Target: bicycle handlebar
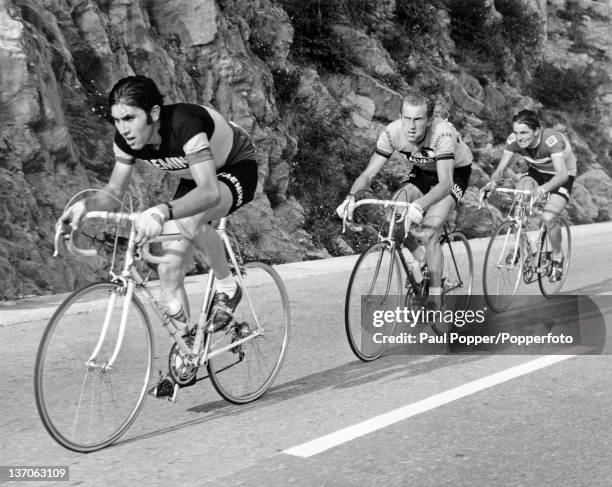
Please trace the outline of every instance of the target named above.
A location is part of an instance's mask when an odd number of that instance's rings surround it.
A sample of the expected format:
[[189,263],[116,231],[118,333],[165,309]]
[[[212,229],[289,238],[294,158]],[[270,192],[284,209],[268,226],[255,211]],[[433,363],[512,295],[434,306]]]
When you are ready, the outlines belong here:
[[497,192],[514,194],[514,195],[518,194],[529,195],[529,214],[532,214],[535,202],[535,200],[533,196],[534,192],[533,190],[528,190],[512,188],[496,187],[491,188],[493,189],[486,189],[486,187],[480,190],[480,193],[478,209],[481,209],[483,204],[484,200],[488,199],[489,194],[496,191]]
[[[412,203],[400,201],[390,200],[380,200],[371,198],[367,198],[355,202],[354,210],[360,206],[368,205],[368,204],[372,205],[381,206],[385,208],[393,207],[394,209],[401,208],[407,208],[413,205]],[[356,226],[347,220],[348,216],[348,211],[346,211],[343,218],[343,226],[342,233],[345,234],[347,226]],[[404,221],[405,231],[407,235],[411,222],[404,215]],[[362,231],[360,230],[354,230],[357,231]]]
[[[60,220],[56,223],[54,245],[55,247],[53,257],[59,256],[60,241],[64,240],[64,244],[69,253],[73,255],[81,255],[87,257],[94,257],[98,255],[97,249],[84,249],[76,246],[73,239],[74,233],[73,229],[69,232],[64,231],[64,223]],[[140,213],[133,213],[102,211],[90,211],[83,216],[82,220],[97,219],[101,219],[109,223],[119,224],[127,222],[134,222],[138,217]],[[169,258],[162,256],[155,256],[149,253],[149,243],[173,240],[180,240],[180,234],[167,234],[156,237],[143,244],[142,243],[143,260],[153,264],[169,263]]]

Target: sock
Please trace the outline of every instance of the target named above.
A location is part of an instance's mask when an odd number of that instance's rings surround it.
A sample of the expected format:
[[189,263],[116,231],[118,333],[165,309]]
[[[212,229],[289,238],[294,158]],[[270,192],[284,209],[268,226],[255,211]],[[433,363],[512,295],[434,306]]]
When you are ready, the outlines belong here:
[[231,274],[224,279],[217,280],[216,287],[217,292],[226,294],[229,298],[233,297],[236,291],[237,287],[237,283]]
[[563,256],[563,255],[562,251],[556,252],[553,251],[552,256],[552,260],[558,261],[559,262],[562,260]]
[[441,295],[441,287],[430,287],[429,290],[429,295]]

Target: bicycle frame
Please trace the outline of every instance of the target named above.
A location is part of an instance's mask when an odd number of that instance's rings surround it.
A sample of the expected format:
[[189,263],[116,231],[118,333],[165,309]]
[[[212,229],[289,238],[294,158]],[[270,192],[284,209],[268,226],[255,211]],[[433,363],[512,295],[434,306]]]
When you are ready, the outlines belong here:
[[[126,298],[122,310],[117,339],[112,355],[105,364],[97,364],[96,360],[107,335],[110,319],[117,296],[114,292],[110,297],[104,322],[96,345],[85,365],[90,368],[101,368],[104,372],[111,369],[121,349],[126,329],[130,303],[136,289],[141,289],[166,328],[183,353],[199,366],[203,366],[209,359],[238,346],[264,333],[255,312],[250,296],[246,292],[244,296],[255,319],[257,329],[248,335],[218,349],[210,351],[212,332],[206,329],[208,311],[212,302],[214,277],[214,271],[210,268],[205,289],[204,299],[196,325],[196,332],[192,348],[187,344],[159,301],[153,295],[147,286],[147,280],[140,275],[135,265],[139,259],[155,263],[164,262],[163,257],[153,257],[149,253],[146,245],[140,255],[135,244],[136,232],[133,223],[130,230],[124,266],[120,274],[110,273],[111,281],[117,282]],[[238,261],[232,247],[227,231],[227,219],[222,217],[216,230],[223,242],[226,251],[234,270],[240,286],[245,288],[241,270],[242,266]],[[86,219],[97,218],[115,222],[134,221],[134,217],[130,214],[99,211],[87,212]],[[72,241],[72,233],[66,240],[66,245],[70,252],[93,256],[96,251],[77,248]],[[182,239],[182,234],[162,234],[146,243],[174,241]],[[60,240],[56,235],[56,244]]]
[[[407,252],[414,259],[412,252],[406,247],[396,242],[394,235],[395,225],[403,221],[404,225],[404,236],[407,236],[410,231],[411,222],[407,217],[406,212],[411,203],[399,201],[395,201],[371,199],[364,199],[355,203],[355,208],[365,205],[370,204],[392,209],[392,213],[388,216],[389,226],[386,236],[379,235],[379,241],[385,241],[389,243],[392,249],[391,268],[394,264],[395,260],[395,254],[399,255],[399,259],[408,281],[406,287],[411,286],[413,290],[418,289],[419,284],[416,280],[407,262],[403,252],[395,252],[396,249],[401,248]],[[447,244],[451,255],[455,269],[459,275],[457,263],[450,240],[450,227],[447,221],[443,225],[440,240],[441,245]],[[447,294],[452,291],[463,286],[462,279],[458,284],[443,291],[442,294]],[[343,234],[347,226],[346,216],[343,220]],[[424,282],[429,279],[429,275],[424,275]],[[379,275],[378,274],[379,269],[377,265],[375,276]],[[391,283],[387,282],[387,293]]]
[[[516,223],[517,233],[514,238],[512,256],[511,262],[507,263],[502,262],[503,255],[506,255],[505,250],[509,244],[510,230],[506,234],[502,250],[495,265],[499,268],[513,269],[517,264],[521,266],[524,282],[527,284],[534,282],[542,269],[536,266],[534,259],[539,248],[539,244],[544,237],[544,228],[540,226],[537,241],[537,245],[535,250],[527,235],[526,226],[527,218],[535,213],[533,197],[531,197],[532,191],[510,188],[495,188],[496,192],[509,193],[514,195],[512,203],[505,221]],[[524,256],[518,259],[520,250]],[[529,266],[526,271],[524,266]],[[484,195],[481,195],[481,202]]]

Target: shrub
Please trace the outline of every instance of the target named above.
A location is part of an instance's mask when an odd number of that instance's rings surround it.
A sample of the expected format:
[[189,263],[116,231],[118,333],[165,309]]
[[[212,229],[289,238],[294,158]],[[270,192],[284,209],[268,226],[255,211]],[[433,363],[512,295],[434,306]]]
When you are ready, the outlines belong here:
[[533,95],[539,99],[546,108],[567,109],[573,109],[581,111],[586,111],[591,107],[594,101],[599,80],[590,76],[588,70],[578,68],[564,69],[544,61],[536,70],[531,88]]
[[345,41],[334,32],[333,26],[340,23],[355,24],[361,24],[361,19],[373,10],[372,3],[365,0],[278,0],[279,4],[284,8],[291,20],[294,31],[294,39],[291,52],[296,61],[303,63],[309,61],[330,72],[348,72],[354,63],[355,58],[353,46]]
[[[335,217],[335,209],[343,201],[355,179],[367,163],[369,152],[353,146],[350,141],[350,131],[346,121],[346,113],[342,111],[331,115],[326,115],[309,110],[297,115],[293,122],[292,133],[298,137],[298,151],[290,165],[291,166],[289,191],[296,196],[306,210],[305,229],[312,234],[315,243],[325,246],[332,254],[337,253],[334,242],[339,234],[340,223]],[[294,112],[298,111],[293,107]]]

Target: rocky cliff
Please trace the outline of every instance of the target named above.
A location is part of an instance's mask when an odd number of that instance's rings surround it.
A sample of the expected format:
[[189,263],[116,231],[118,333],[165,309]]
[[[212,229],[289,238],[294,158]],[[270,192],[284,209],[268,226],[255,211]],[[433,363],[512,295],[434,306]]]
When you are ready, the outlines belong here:
[[[380,127],[396,117],[401,92],[414,85],[436,96],[439,112],[450,117],[473,148],[477,165],[470,189],[454,218],[457,225],[471,235],[486,235],[500,215],[498,210],[477,210],[477,188],[485,182],[502,149],[512,111],[524,107],[540,109],[547,124],[567,132],[580,158],[580,172],[568,212],[574,223],[608,220],[612,211],[612,183],[609,176],[612,135],[612,69],[610,61],[610,12],[607,0],[449,0],[404,2],[400,0],[321,0],[313,3],[290,0],[0,0],[0,299],[67,290],[101,276],[108,259],[108,235],[100,229],[88,232],[89,243],[104,251],[98,259],[52,259],[53,225],[69,198],[78,191],[104,185],[113,164],[111,145],[113,127],[106,120],[105,96],[117,79],[137,72],[155,78],[169,102],[182,101],[209,103],[250,132],[256,144],[260,178],[256,200],[231,218],[245,254],[274,261],[303,260],[351,251],[331,215],[356,173],[363,168]],[[141,166],[130,189],[140,209],[172,194],[177,180]],[[374,188],[383,193],[390,190],[407,168],[394,159]]]

